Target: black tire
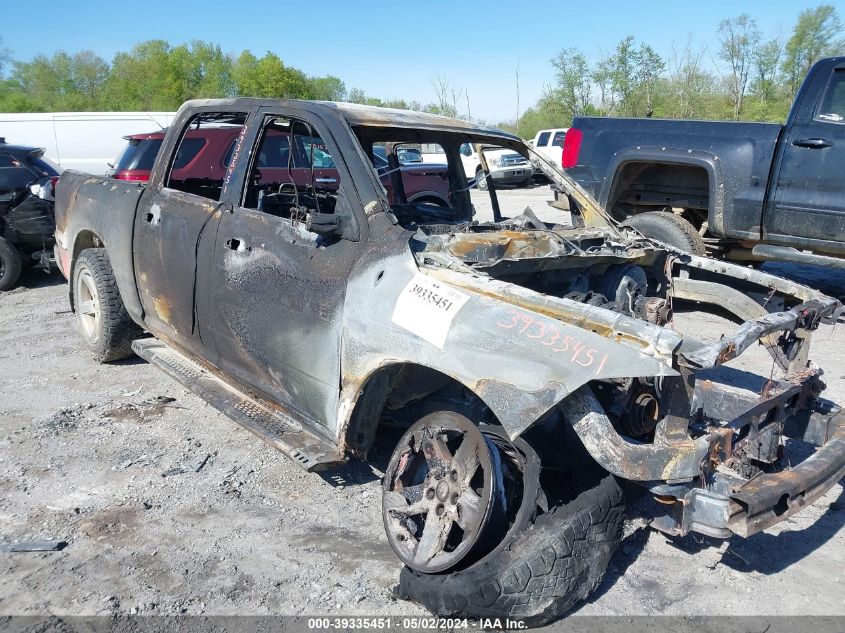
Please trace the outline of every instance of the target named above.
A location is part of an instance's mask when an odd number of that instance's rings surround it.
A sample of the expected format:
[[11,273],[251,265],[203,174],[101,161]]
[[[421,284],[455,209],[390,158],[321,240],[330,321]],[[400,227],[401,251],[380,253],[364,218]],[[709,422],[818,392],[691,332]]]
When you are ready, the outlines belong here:
[[[143,333],[126,311],[105,248],[95,248],[82,251],[75,264],[72,281],[74,292],[74,309],[80,334],[97,362],[105,363],[126,358],[132,355],[131,343]],[[80,284],[86,284],[88,292],[95,291],[84,297]],[[93,286],[88,286],[88,282],[93,282]]]
[[20,253],[11,242],[4,238],[0,237],[0,291],[5,291],[11,289],[17,282],[22,271],[23,263]]
[[682,217],[666,212],[647,212],[627,218],[624,223],[636,229],[646,236],[652,238],[689,253],[702,256],[706,255],[706,251],[704,241],[693,225]]
[[489,189],[487,181],[487,178],[492,177],[488,174],[486,179],[484,176],[484,172],[482,168],[478,167],[476,171],[476,177],[477,189],[481,191],[486,191]]
[[608,564],[620,541],[624,516],[622,492],[612,475],[605,473],[597,477],[572,500],[552,508],[526,528],[512,529],[498,547],[480,561],[460,571],[438,574],[422,574],[403,567],[397,592],[401,598],[418,601],[436,615],[481,618],[492,617],[518,619],[531,626],[539,626],[557,619],[596,589],[603,577]]

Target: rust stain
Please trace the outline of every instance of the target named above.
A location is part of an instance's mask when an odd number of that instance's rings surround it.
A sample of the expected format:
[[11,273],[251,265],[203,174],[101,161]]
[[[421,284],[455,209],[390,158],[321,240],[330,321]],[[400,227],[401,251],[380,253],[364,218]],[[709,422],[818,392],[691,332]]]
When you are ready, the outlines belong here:
[[161,320],[169,323],[171,314],[171,309],[169,304],[165,298],[161,297],[156,297],[154,300],[154,306],[156,313]]
[[730,360],[735,357],[736,353],[736,344],[733,342],[731,342],[720,352],[718,357],[717,364],[721,364],[726,362]]

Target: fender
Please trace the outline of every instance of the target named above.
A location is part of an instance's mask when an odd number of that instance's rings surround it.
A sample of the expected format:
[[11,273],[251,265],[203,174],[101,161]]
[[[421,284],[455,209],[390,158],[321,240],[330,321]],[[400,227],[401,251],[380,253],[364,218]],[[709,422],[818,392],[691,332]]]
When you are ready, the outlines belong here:
[[640,146],[624,148],[614,154],[605,173],[613,176],[604,178],[599,194],[599,202],[605,209],[618,184],[618,176],[623,166],[629,163],[663,163],[701,167],[707,172],[709,184],[709,203],[708,218],[710,231],[718,235],[725,235],[725,179],[722,161],[719,157],[709,152],[668,147],[654,147]]
[[[677,333],[600,308],[544,295],[503,282],[442,269],[418,268],[410,252],[383,259],[376,270],[362,269],[350,283],[346,306],[341,355],[345,382],[335,430],[342,439],[354,406],[370,376],[383,366],[408,362],[433,369],[458,381],[484,401],[512,439],[518,437],[568,395],[591,380],[619,377],[672,376],[679,374],[671,367],[671,356],[682,340]],[[427,308],[427,303],[438,303],[437,292],[459,306],[444,317]],[[374,284],[377,292],[364,292],[363,285]],[[412,310],[400,310],[399,303]]]
[[57,225],[56,232],[57,250],[65,250],[60,255],[62,260],[67,259],[70,293],[73,287],[72,278],[76,259],[79,236],[85,232],[93,233],[106,248],[120,293],[127,311],[136,323],[142,324],[142,311],[135,276],[134,265],[132,261],[134,218],[138,202],[144,189],[144,185],[95,176],[89,174],[67,170],[62,175],[57,191],[56,209]]

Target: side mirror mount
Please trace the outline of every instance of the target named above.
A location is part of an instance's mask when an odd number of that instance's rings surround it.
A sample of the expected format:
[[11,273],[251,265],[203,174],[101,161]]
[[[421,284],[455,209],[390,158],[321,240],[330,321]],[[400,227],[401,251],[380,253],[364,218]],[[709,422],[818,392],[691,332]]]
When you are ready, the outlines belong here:
[[306,229],[311,232],[324,237],[335,237],[337,238],[350,237],[345,234],[348,227],[348,223],[344,221],[343,216],[332,213],[319,213],[313,212],[308,215],[306,223]]

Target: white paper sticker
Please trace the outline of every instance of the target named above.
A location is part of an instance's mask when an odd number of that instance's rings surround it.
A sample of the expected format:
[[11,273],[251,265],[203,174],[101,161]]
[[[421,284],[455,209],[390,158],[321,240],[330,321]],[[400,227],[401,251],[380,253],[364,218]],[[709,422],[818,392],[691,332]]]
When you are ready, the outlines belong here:
[[442,349],[455,316],[468,299],[468,295],[449,286],[435,281],[425,275],[417,274],[405,287],[398,297],[392,317],[393,322]]

